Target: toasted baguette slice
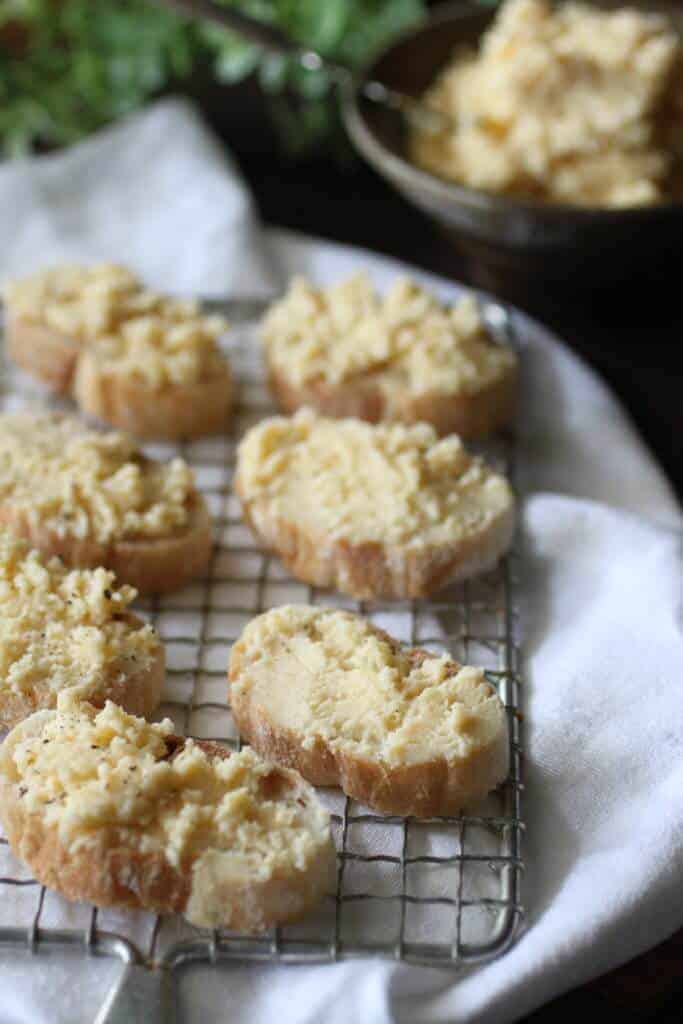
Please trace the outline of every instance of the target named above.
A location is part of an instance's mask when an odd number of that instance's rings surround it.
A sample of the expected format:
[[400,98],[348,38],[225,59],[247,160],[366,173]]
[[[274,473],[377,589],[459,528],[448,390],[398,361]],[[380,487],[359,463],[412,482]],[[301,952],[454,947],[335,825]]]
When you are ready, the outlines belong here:
[[39,709],[55,708],[59,692],[69,689],[98,707],[110,699],[132,713],[149,716],[159,703],[165,665],[164,650],[155,631],[127,609],[137,593],[129,585],[118,589],[114,573],[101,569],[69,572],[58,559],[45,560],[21,541],[0,532],[0,729],[8,729]]
[[407,278],[398,279],[383,297],[375,292],[369,275],[362,273],[322,290],[301,277],[294,280],[284,298],[271,307],[261,326],[270,386],[281,408],[289,414],[306,405],[329,417],[355,417],[371,422],[429,422],[441,436],[455,432],[464,438],[483,437],[508,425],[514,417],[517,388],[517,358],[512,349],[497,342],[485,325],[474,296],[464,295],[454,307],[444,307],[436,297]]
[[140,280],[126,267],[104,263],[91,266],[65,265],[44,269],[21,279],[10,281],[4,288],[4,300],[6,311],[6,351],[9,358],[55,391],[61,393],[70,392],[78,357],[89,340],[104,331],[111,331],[125,318],[139,314],[146,304],[139,301],[144,295]]
[[150,291],[126,268],[108,264],[87,267],[58,267],[8,285],[5,299],[8,312],[7,353],[11,359],[58,392],[71,392],[83,411],[142,439],[190,439],[224,430],[233,401],[233,384],[229,363],[217,347],[217,339],[227,326],[222,318],[203,316],[196,302],[175,299]]
[[509,546],[514,528],[514,499],[508,482],[479,459],[469,455],[456,435],[439,441],[431,425],[371,425],[355,420],[330,420],[303,410],[291,418],[269,418],[250,430],[239,445],[235,489],[242,502],[245,519],[265,546],[277,553],[293,574],[311,585],[335,588],[356,598],[409,598],[427,595],[443,586],[491,568]]
[[62,693],[56,710],[38,712],[14,728],[0,749],[0,816],[13,852],[26,863],[40,882],[73,900],[87,900],[98,906],[142,908],[162,913],[180,912],[194,925],[256,932],[300,917],[330,889],[336,866],[328,815],[309,786],[297,774],[263,761],[250,748],[233,754],[213,743],[188,740],[173,735],[171,721],[151,725],[108,702],[102,711]]
[[142,593],[174,590],[204,572],[211,553],[211,521],[206,503],[195,487],[192,472],[181,459],[163,465],[143,456],[130,437],[122,434],[85,431],[77,420],[54,414],[19,413],[0,415],[0,524],[48,556],[58,555],[67,566],[83,568],[102,566],[111,569],[122,582],[129,583]]
[[5,321],[5,352],[8,359],[39,380],[51,390],[59,394],[70,392],[78,356],[81,351],[81,345],[73,338],[45,325],[21,319],[10,312]]
[[283,606],[253,619],[230,652],[229,690],[232,712],[242,736],[262,755],[297,770],[314,785],[340,785],[346,794],[380,812],[421,817],[451,815],[480,799],[504,779],[507,772],[506,720],[503,705],[481,669],[468,667],[420,649],[404,649],[386,633],[353,613],[308,606]]
[[484,438],[510,425],[515,415],[517,400],[516,371],[512,371],[500,380],[475,395],[462,394],[456,399],[435,390],[413,395],[403,391],[392,393],[383,388],[375,375],[357,376],[345,382],[344,387],[334,387],[320,379],[299,385],[271,363],[268,367],[268,385],[280,408],[287,413],[293,413],[304,407],[314,408],[322,415],[335,418],[354,417],[374,424],[382,422],[429,423],[441,437],[454,433],[465,439]]
[[135,588],[141,594],[159,594],[179,589],[204,573],[210,557],[212,542],[210,514],[203,498],[198,494],[188,500],[186,525],[163,535],[125,538],[102,542],[93,537],[79,537],[46,523],[36,522],[34,516],[11,504],[0,504],[0,524],[16,536],[21,537],[49,557],[58,556],[68,567],[81,568],[104,566],[112,570],[116,577]]
[[141,439],[190,440],[224,431],[227,426],[233,399],[233,381],[227,361],[221,359],[214,367],[211,375],[192,382],[165,384],[159,389],[149,386],[144,377],[125,368],[123,372],[98,357],[98,343],[94,343],[79,357],[74,380],[74,398],[83,412]]

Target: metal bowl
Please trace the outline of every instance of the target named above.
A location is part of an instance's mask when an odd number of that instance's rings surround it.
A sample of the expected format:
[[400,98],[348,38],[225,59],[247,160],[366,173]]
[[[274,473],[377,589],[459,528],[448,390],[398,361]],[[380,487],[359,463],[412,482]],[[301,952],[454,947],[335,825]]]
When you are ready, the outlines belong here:
[[[677,273],[683,249],[683,202],[666,202],[655,206],[613,209],[524,201],[464,187],[439,178],[413,165],[406,155],[406,127],[401,115],[368,103],[357,88],[344,98],[344,119],[352,140],[371,165],[413,204],[429,214],[454,242],[474,282],[514,297],[541,289],[575,293],[611,288],[618,283],[661,279],[667,270]],[[440,5],[429,19],[384,50],[358,79],[374,78],[417,97],[427,88],[458,47],[475,45],[494,17],[495,11],[461,3]],[[680,20],[681,10],[649,3],[643,7],[666,9]]]

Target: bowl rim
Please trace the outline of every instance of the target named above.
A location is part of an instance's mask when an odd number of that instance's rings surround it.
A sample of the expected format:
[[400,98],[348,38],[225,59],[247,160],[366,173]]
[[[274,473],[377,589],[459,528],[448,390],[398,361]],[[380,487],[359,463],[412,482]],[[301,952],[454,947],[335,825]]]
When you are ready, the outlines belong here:
[[363,82],[371,77],[377,64],[408,39],[441,23],[495,15],[495,8],[475,5],[469,0],[450,0],[440,4],[429,14],[398,34],[355,73],[351,87],[343,90],[341,98],[342,117],[348,133],[356,148],[368,162],[403,186],[425,193],[440,203],[447,202],[505,214],[543,215],[544,219],[573,217],[583,220],[610,222],[636,220],[652,215],[683,212],[683,200],[668,199],[652,204],[621,207],[587,206],[576,204],[513,198],[507,195],[461,185],[422,169],[385,146],[370,128],[360,108],[360,89]]

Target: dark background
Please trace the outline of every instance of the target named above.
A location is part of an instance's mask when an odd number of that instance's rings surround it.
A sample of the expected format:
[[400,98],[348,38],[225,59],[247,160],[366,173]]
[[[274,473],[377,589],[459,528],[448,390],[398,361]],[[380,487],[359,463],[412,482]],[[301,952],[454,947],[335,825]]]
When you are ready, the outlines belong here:
[[[468,281],[468,271],[450,245],[424,215],[415,210],[349,151],[340,161],[338,146],[333,154],[319,153],[315,158],[294,160],[286,156],[269,119],[264,101],[252,82],[228,89],[201,91],[204,113],[236,157],[267,223],[373,249],[441,274]],[[683,496],[683,395],[680,352],[683,329],[683,286],[678,265],[653,269],[653,282],[634,281],[610,294],[598,291],[564,303],[533,291],[514,295],[517,304],[547,323],[611,384],[679,493]],[[606,1021],[619,1018],[620,1024],[679,1024],[683,1019],[683,931],[649,953],[538,1010],[526,1020],[532,1024],[550,1024],[567,1014],[600,1013]],[[505,291],[507,282],[501,279],[495,290]]]

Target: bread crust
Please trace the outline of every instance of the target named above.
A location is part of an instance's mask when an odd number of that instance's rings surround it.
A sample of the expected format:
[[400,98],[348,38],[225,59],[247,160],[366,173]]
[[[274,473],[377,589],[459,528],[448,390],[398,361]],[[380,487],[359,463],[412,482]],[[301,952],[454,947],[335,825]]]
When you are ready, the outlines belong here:
[[[335,862],[332,843],[314,863],[288,877],[271,877],[264,882],[248,877],[224,877],[218,893],[213,878],[212,895],[218,896],[218,904],[208,909],[198,891],[207,880],[197,876],[196,863],[175,867],[159,852],[144,853],[128,844],[123,833],[113,842],[103,833],[95,833],[88,845],[69,850],[61,843],[56,825],[47,825],[39,813],[25,813],[22,805],[19,782],[12,780],[3,764],[14,742],[40,731],[45,718],[39,714],[24,722],[7,739],[8,748],[0,750],[0,816],[11,848],[16,855],[28,864],[38,881],[72,900],[90,902],[100,907],[112,906],[151,910],[162,914],[180,913],[198,927],[225,927],[252,933],[297,919],[317,903],[329,888]],[[295,792],[310,796],[309,788],[295,773],[273,766],[273,770]],[[211,757],[229,757],[231,752],[209,741],[195,741]],[[169,742],[181,749],[185,742],[183,737],[168,737]]]
[[40,324],[31,322],[14,315],[9,306],[5,326],[5,348],[8,358],[24,370],[36,377],[52,391],[61,394],[70,392],[78,358],[82,350],[81,344],[74,339],[53,329]]
[[134,377],[108,373],[102,370],[94,353],[86,348],[78,359],[73,386],[74,398],[83,412],[142,439],[175,441],[196,438],[225,430],[233,401],[233,380],[227,361],[222,373],[192,384],[167,384],[159,391],[151,390]]
[[[88,693],[86,699],[96,707],[103,707],[107,699],[119,705],[131,714],[148,718],[159,704],[165,675],[165,651],[160,643],[151,662],[147,667],[119,674],[116,678],[105,679],[99,692]],[[0,729],[8,730],[37,711],[55,708],[57,694],[46,685],[25,693],[16,693],[0,689]],[[127,611],[118,617],[134,630],[141,628],[146,624],[139,617]],[[75,678],[74,686],[79,682]]]
[[94,353],[86,346],[52,328],[13,316],[9,310],[6,327],[6,352],[9,359],[59,394],[72,394],[81,411],[143,440],[190,440],[224,431],[233,405],[234,383],[227,359],[221,373],[192,384],[170,384],[158,391],[151,390],[135,378],[106,373],[102,370]]
[[69,535],[60,536],[52,527],[31,522],[26,512],[8,502],[0,506],[0,523],[9,529],[11,533],[24,539],[47,556],[59,556],[66,565],[76,568],[91,568],[103,566],[114,571],[119,581],[131,584],[142,594],[162,593],[180,588],[203,572],[210,558],[212,543],[211,520],[207,504],[201,495],[197,494],[191,507],[188,525],[184,530],[164,536],[117,540],[104,544],[91,537],[80,538]]
[[[422,818],[454,815],[480,800],[503,780],[507,773],[507,735],[503,731],[492,745],[481,747],[466,759],[451,763],[443,756],[428,761],[396,765],[340,749],[334,749],[319,736],[303,744],[304,737],[293,730],[273,721],[267,706],[251,699],[233,687],[246,667],[247,653],[244,643],[239,640],[231,649],[229,669],[229,697],[233,716],[242,737],[265,758],[296,770],[311,783],[318,786],[339,786],[348,796],[381,813]],[[409,653],[411,660],[417,663],[436,655],[415,647]],[[397,641],[381,629],[373,627],[373,631],[393,647],[398,647]]]
[[450,544],[408,549],[376,542],[354,543],[345,539],[333,540],[326,536],[307,533],[296,522],[280,517],[271,517],[267,499],[245,500],[238,473],[233,486],[242,503],[243,516],[253,533],[266,548],[276,553],[294,576],[316,587],[332,588],[358,599],[400,599],[425,597],[448,585],[492,569],[510,545],[515,530],[515,510],[513,502],[491,522],[485,532]]
[[504,376],[471,394],[462,393],[450,395],[435,391],[413,394],[406,390],[382,388],[376,373],[358,374],[335,386],[321,379],[299,385],[294,383],[269,360],[268,365],[268,384],[280,408],[288,414],[307,406],[313,408],[321,415],[336,418],[354,417],[371,423],[387,421],[411,424],[422,422],[430,423],[441,437],[455,432],[464,439],[483,438],[510,425],[515,418],[517,399],[517,368],[514,364]]

